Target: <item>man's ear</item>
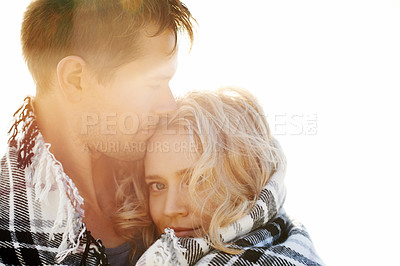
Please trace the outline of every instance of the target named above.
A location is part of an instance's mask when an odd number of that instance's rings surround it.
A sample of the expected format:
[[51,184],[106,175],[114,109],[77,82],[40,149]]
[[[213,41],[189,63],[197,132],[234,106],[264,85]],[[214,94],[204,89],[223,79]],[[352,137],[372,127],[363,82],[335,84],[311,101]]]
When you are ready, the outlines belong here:
[[57,76],[60,87],[64,95],[69,101],[74,102],[80,102],[82,95],[82,77],[84,69],[86,63],[81,57],[77,56],[67,56],[61,60],[58,64],[57,69]]

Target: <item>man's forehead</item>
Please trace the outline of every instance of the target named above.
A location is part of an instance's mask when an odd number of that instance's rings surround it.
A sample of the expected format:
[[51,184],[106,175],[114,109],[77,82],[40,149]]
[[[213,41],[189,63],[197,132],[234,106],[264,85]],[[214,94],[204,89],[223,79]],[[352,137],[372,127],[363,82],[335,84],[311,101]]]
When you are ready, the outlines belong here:
[[137,73],[141,78],[148,79],[159,79],[157,80],[171,79],[174,75],[176,71],[177,67],[177,62],[176,57],[157,56],[143,56],[136,59],[125,65],[120,67],[118,71],[121,73],[132,74]]

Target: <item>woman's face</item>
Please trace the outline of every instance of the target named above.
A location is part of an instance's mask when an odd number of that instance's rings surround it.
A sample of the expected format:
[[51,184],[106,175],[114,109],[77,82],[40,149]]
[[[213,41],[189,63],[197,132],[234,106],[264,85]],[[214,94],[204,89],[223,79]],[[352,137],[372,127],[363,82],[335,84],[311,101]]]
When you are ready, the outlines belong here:
[[145,181],[148,187],[149,193],[149,203],[151,216],[160,234],[163,233],[165,228],[169,228],[174,229],[176,237],[198,237],[202,235],[202,225],[206,231],[208,229],[209,219],[200,216],[199,207],[196,207],[189,195],[186,178],[189,178],[190,171],[198,157],[198,154],[190,143],[189,136],[185,133],[178,133],[170,134],[166,131],[158,131],[150,140],[147,147],[147,153],[145,159]]

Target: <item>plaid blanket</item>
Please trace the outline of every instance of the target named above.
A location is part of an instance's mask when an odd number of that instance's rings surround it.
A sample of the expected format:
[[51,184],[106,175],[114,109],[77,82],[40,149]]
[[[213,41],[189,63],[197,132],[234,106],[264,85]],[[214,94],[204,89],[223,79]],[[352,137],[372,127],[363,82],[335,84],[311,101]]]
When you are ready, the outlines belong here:
[[229,254],[212,248],[204,238],[177,238],[172,229],[166,229],[164,234],[142,255],[137,264],[138,266],[151,265],[265,265],[323,265],[314,248],[311,240],[304,226],[289,218],[282,207],[285,199],[286,191],[284,184],[285,167],[283,166],[275,172],[259,195],[256,205],[252,208],[248,214],[229,226],[220,230],[221,237],[230,247],[243,249],[243,253],[236,255]]
[[49,151],[50,144],[45,143],[37,127],[31,103],[31,98],[27,97],[24,104],[15,114],[15,122],[10,131],[11,135],[5,156],[1,159],[0,182],[0,264],[15,265],[38,265],[42,264],[83,265],[89,265],[108,264],[101,241],[94,239],[87,230],[82,220],[84,213],[82,208],[83,200],[73,182],[64,172],[62,166]]

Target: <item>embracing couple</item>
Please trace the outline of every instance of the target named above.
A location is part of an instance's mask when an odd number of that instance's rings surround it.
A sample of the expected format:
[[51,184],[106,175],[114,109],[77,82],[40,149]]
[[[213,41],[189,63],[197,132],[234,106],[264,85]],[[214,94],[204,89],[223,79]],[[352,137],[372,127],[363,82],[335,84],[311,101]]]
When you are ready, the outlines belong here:
[[178,99],[173,97],[168,84],[177,68],[178,37],[184,32],[193,40],[193,18],[184,4],[177,0],[36,0],[30,4],[25,14],[21,34],[24,57],[37,86],[35,97],[27,97],[19,110],[15,113],[7,150],[1,161],[0,184],[0,263],[8,265],[32,265],[51,264],[74,265],[315,265],[322,264],[304,227],[288,217],[284,210],[285,188],[283,182],[286,164],[282,149],[271,135],[262,109],[255,98],[246,90],[237,88],[223,88],[215,91],[191,92]]

